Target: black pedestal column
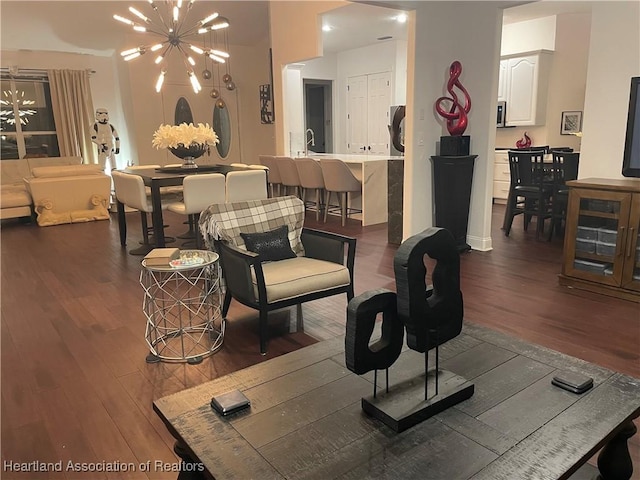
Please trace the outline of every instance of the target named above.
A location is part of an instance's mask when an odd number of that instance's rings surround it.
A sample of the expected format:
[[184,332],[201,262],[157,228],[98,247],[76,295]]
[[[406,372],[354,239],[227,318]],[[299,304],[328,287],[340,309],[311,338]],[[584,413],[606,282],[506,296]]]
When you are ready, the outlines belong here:
[[458,250],[462,252],[472,248],[466,243],[474,163],[477,155],[468,155],[464,156],[432,156],[433,168],[435,215],[435,226],[445,228],[450,231],[455,239]]

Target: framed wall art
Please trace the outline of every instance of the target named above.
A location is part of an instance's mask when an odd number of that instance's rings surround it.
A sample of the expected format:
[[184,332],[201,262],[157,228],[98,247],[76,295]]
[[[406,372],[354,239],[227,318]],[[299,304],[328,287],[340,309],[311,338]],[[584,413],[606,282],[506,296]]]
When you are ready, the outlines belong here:
[[581,132],[582,116],[582,111],[563,111],[561,119],[561,135],[573,135]]
[[271,84],[264,84],[260,86],[260,115],[262,124],[273,124],[273,105],[271,93]]

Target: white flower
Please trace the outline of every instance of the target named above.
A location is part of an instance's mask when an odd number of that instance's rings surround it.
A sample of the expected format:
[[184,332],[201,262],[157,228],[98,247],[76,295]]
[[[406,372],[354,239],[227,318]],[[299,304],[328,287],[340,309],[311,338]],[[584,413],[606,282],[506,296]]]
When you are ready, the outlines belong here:
[[180,146],[188,147],[193,144],[200,145],[214,145],[219,143],[218,136],[208,124],[199,123],[197,127],[192,123],[188,124],[182,122],[179,126],[162,124],[154,134],[152,144],[156,149],[167,148],[176,148]]

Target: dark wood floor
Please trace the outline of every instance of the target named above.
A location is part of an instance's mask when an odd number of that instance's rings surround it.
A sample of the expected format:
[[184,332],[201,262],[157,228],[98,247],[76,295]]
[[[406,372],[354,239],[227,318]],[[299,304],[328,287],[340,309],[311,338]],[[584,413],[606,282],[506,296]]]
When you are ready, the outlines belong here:
[[[1,289],[2,461],[131,462],[137,466],[148,461],[176,462],[171,438],[150,407],[152,400],[319,340],[344,333],[346,298],[340,297],[313,302],[305,306],[305,333],[289,334],[289,311],[274,315],[268,356],[259,356],[256,319],[252,311],[232,305],[224,348],[198,366],[175,364],[146,364],[139,257],[128,255],[119,246],[116,220],[41,228],[9,221],[1,230]],[[640,378],[640,311],[638,304],[559,286],[557,281],[562,255],[562,240],[535,241],[533,228],[526,234],[517,219],[509,239],[499,231],[504,207],[495,205],[492,222],[494,250],[487,252],[468,252],[461,259],[462,288],[465,301],[465,319]],[[386,244],[386,226],[360,227],[355,221],[342,228],[335,217],[322,228],[358,236],[355,294],[379,287],[395,289],[391,264],[396,247]],[[155,471],[148,475],[141,472],[11,474],[5,471],[1,478],[176,478],[176,473]],[[138,215],[128,214],[130,247],[140,239]],[[183,232],[182,217],[166,212],[169,235]],[[634,479],[640,479],[640,442],[634,437],[631,448],[637,467]],[[309,214],[308,226],[317,226]]]

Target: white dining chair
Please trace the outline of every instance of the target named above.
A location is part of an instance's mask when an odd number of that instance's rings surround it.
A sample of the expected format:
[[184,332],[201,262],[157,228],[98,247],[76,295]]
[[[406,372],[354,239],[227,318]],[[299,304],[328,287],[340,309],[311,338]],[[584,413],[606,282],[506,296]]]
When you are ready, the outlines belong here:
[[[225,203],[225,175],[218,173],[210,173],[208,174],[198,174],[186,176],[183,181],[183,201],[169,204],[167,209],[172,212],[188,216],[190,224],[197,225],[199,214],[210,205],[220,203]],[[201,235],[196,231],[195,238],[196,248],[202,248]]]
[[233,171],[226,174],[226,203],[231,203],[250,200],[258,200],[268,198],[267,187],[267,176],[265,170],[257,170]]

